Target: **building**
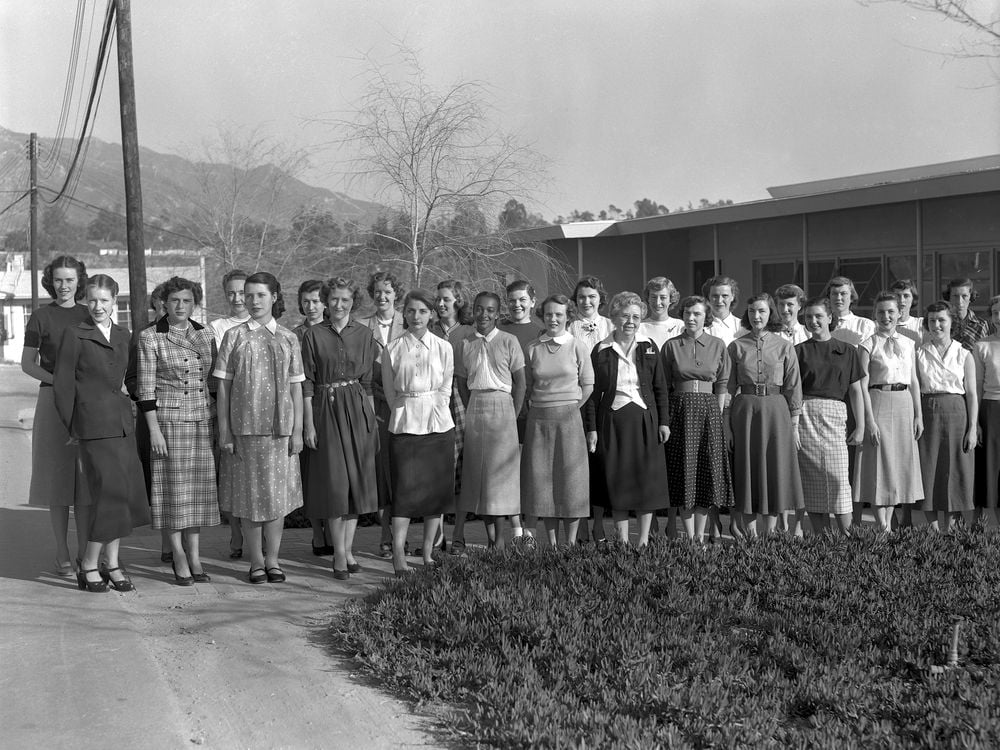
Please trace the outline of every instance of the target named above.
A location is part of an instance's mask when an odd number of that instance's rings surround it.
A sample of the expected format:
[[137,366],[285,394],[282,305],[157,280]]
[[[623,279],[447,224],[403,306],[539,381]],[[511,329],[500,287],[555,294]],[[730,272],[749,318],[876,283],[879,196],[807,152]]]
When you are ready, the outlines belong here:
[[991,295],[1000,294],[1000,155],[770,188],[770,199],[722,207],[628,220],[591,222],[540,227],[517,232],[517,242],[541,245],[578,275],[591,274],[601,277],[609,291],[641,290],[647,278],[661,274],[672,279],[682,294],[699,293],[703,281],[720,272],[738,280],[744,297],[791,282],[802,285],[809,296],[819,294],[830,277],[841,274],[854,280],[861,297],[856,311],[869,313],[875,295],[899,277],[916,280],[922,306],[940,297],[942,287],[950,278],[968,276],[975,282],[979,296],[976,311],[984,311]]
[[[0,348],[0,361],[10,363],[20,363],[24,342],[24,329],[31,312],[31,276],[26,255],[22,253],[8,253],[4,267],[0,272],[0,313],[2,322]],[[147,295],[157,286],[175,275],[198,281],[205,289],[206,279],[204,257],[187,261],[188,265],[157,265],[146,263]],[[109,268],[92,268],[88,267],[88,274],[104,273],[114,278],[120,286],[117,302],[117,323],[126,327],[131,327],[129,298],[130,290],[128,270],[126,266]],[[41,269],[38,271],[38,292],[39,305],[48,304],[52,300],[41,284]],[[200,307],[193,317],[200,322],[205,322],[205,311]]]

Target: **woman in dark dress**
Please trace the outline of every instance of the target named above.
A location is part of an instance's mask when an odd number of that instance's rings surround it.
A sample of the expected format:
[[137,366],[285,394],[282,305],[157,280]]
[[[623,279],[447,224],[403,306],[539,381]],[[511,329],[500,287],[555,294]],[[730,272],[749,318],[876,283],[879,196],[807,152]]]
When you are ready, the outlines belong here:
[[662,447],[669,437],[669,395],[657,347],[652,341],[638,333],[640,323],[646,312],[646,306],[638,295],[631,292],[621,292],[611,299],[609,312],[614,328],[613,334],[596,345],[591,355],[595,376],[595,387],[583,411],[589,451],[595,453],[600,467],[600,482],[596,488],[612,511],[618,539],[626,543],[629,539],[628,522],[630,511],[636,514],[639,526],[638,547],[647,545],[654,512],[669,505],[666,471]]
[[[71,436],[79,442],[80,455],[93,504],[87,531],[87,543],[77,575],[80,590],[105,592],[109,584],[118,591],[128,591],[134,588],[119,561],[119,542],[136,526],[149,524],[149,509],[142,470],[135,442],[135,426],[130,399],[122,389],[129,358],[129,332],[113,322],[118,285],[110,276],[99,274],[87,280],[86,298],[91,320],[66,329],[59,349],[54,376],[55,403],[60,418]],[[98,571],[98,560],[102,547],[106,553],[107,571]]]
[[67,541],[70,506],[74,507],[79,555],[84,553],[90,501],[85,478],[79,470],[77,445],[72,442],[57,412],[52,384],[58,348],[65,330],[89,319],[87,307],[78,303],[84,296],[87,276],[84,264],[70,256],[60,256],[46,266],[42,276],[42,285],[53,299],[52,303],[33,312],[26,325],[21,367],[24,373],[40,382],[32,433],[32,465],[29,505],[49,507],[50,522],[56,541],[55,572],[62,577],[72,577],[74,573]]
[[379,350],[370,329],[351,319],[351,312],[360,301],[361,291],[355,282],[339,277],[327,281],[321,292],[329,320],[309,328],[303,340],[303,364],[306,380],[303,386],[304,442],[310,453],[304,495],[306,513],[309,518],[325,518],[332,535],[334,552],[333,573],[336,579],[345,580],[362,569],[354,557],[352,548],[359,514],[376,512],[378,504],[376,469],[377,427],[372,395],[372,370]]

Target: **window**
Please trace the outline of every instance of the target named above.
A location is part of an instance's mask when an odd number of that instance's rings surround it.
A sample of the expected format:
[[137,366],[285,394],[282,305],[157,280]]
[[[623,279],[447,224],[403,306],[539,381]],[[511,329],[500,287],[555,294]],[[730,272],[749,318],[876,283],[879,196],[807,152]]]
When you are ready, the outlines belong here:
[[130,301],[128,296],[119,296],[116,302],[117,315],[116,318],[116,323],[130,330],[131,319],[130,318]]
[[[702,294],[702,287],[704,283],[716,275],[715,270],[715,265],[713,260],[695,261],[692,264],[692,275],[693,285],[691,294],[698,295]],[[721,272],[721,262],[720,264],[720,274]]]

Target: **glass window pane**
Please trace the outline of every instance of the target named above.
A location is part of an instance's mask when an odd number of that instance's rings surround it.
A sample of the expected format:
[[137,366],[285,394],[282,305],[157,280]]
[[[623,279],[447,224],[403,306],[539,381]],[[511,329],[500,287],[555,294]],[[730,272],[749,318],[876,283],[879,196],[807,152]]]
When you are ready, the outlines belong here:
[[839,274],[852,280],[858,293],[859,298],[852,309],[858,314],[862,314],[862,311],[870,311],[874,303],[874,299],[883,288],[882,257],[862,258],[841,259],[839,266]]
[[917,278],[917,259],[916,255],[901,255],[899,256],[888,256],[886,264],[887,270],[886,287],[890,286],[896,281],[902,279],[908,279],[915,283]]
[[836,261],[832,259],[828,260],[810,260],[809,265],[809,283],[806,290],[808,299],[821,295],[827,283],[832,277],[836,275]]
[[939,290],[938,283],[935,277],[935,270],[936,266],[934,253],[925,252],[923,259],[922,270],[923,277],[919,300],[918,298],[917,303],[918,309],[924,309],[933,302],[940,299],[941,296]]
[[790,283],[801,284],[801,264],[796,261],[787,261],[783,262],[760,262],[759,284],[757,288],[757,293],[766,292],[773,295],[776,289],[782,285]]

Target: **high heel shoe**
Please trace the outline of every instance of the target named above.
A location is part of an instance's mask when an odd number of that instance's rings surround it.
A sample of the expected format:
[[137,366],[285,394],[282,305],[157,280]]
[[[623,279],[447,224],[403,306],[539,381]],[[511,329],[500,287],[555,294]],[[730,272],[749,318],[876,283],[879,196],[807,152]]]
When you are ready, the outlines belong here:
[[185,577],[180,577],[176,570],[176,565],[173,561],[171,564],[175,581],[177,585],[185,587],[194,585],[195,580],[193,575],[189,575]]
[[[105,582],[118,592],[126,592],[135,590],[135,586],[127,575],[125,570],[120,567],[110,568],[106,569],[107,577]],[[116,571],[120,571],[124,577],[120,580],[116,580],[112,578],[110,574]]]
[[99,572],[97,568],[88,570],[79,570],[77,573],[77,581],[79,589],[88,591],[94,593],[101,593],[108,591],[108,583],[101,578],[98,581],[94,582],[87,579],[87,573]]

